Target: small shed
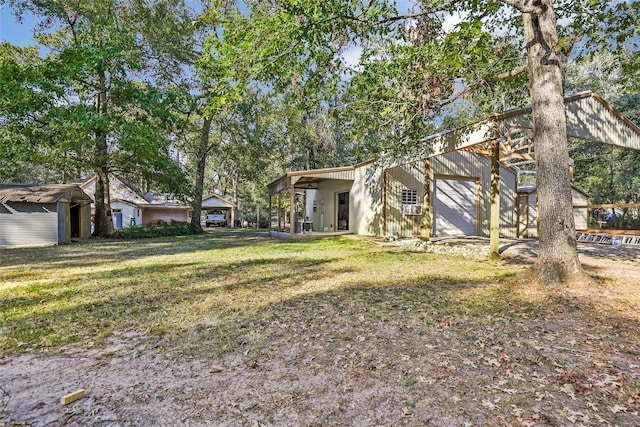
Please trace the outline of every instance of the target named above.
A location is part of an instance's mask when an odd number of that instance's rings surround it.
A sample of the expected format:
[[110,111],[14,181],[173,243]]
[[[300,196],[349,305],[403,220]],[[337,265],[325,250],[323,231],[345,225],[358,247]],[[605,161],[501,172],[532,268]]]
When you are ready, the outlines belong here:
[[0,247],[40,246],[60,244],[70,242],[72,238],[85,238],[90,236],[90,225],[91,199],[79,186],[72,184],[46,185],[0,184]]
[[[517,187],[517,200],[516,204],[517,228],[517,237],[522,238],[533,238],[537,237],[537,203],[536,182],[520,182]],[[588,212],[586,207],[573,208],[575,227],[576,230],[586,230],[588,227]],[[572,200],[574,206],[585,206],[589,204],[588,198],[588,194],[584,191],[572,185]]]

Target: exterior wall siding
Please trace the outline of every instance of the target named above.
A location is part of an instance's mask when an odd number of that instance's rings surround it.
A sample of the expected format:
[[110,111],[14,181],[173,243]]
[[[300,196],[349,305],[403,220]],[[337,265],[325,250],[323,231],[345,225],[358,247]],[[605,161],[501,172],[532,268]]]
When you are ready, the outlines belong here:
[[[585,208],[578,209],[573,209],[575,225],[576,230],[584,230],[588,229],[588,210]],[[574,189],[572,189],[572,195],[573,205],[584,206],[589,204],[588,200],[588,196],[581,192]]]
[[[488,157],[465,151],[455,151],[431,158],[431,179],[429,191],[433,194],[433,183],[435,177],[459,177],[480,180],[480,197],[479,228],[480,236],[489,236],[490,230],[490,213],[491,207],[490,194],[491,172],[491,161]],[[389,169],[387,187],[387,234],[397,233],[401,237],[413,237],[413,219],[402,214],[401,197],[402,189],[414,189],[418,191],[419,201],[424,197],[424,162],[421,160]],[[500,233],[506,237],[514,237],[516,232],[515,215],[515,200],[516,174],[511,170],[501,166],[500,203]],[[432,218],[431,225],[436,225]]]
[[350,214],[353,218],[350,221],[350,231],[358,235],[373,236],[378,236],[382,234],[381,224],[382,214],[382,170],[371,164],[355,169],[355,178],[350,195]]
[[[519,222],[527,222],[526,234],[521,237],[537,238],[537,195],[535,191],[527,194],[528,206],[528,210],[526,213],[526,219],[520,217]],[[587,219],[588,214],[587,209],[573,209],[576,230],[585,230],[588,228]],[[574,189],[572,189],[572,200],[573,205],[588,205],[588,196],[581,192]]]
[[9,202],[5,204],[0,204],[0,246],[8,247],[17,246],[35,246],[54,245],[58,243],[58,208],[57,204],[14,203]]
[[421,204],[424,199],[424,162],[420,160],[395,167],[387,170],[386,214],[387,232],[388,235],[396,235],[403,238],[409,238],[413,237],[413,216],[402,215],[402,194],[403,190],[416,190],[418,195],[418,204]]
[[[111,210],[119,209],[122,213],[123,223],[123,228],[128,228],[132,217],[134,218],[137,226],[142,224],[142,210],[127,203],[117,202],[111,202]],[[116,216],[112,214],[112,218],[115,228],[116,224]]]
[[[513,171],[503,167],[500,168],[500,177],[501,181],[500,186],[500,235],[509,238],[515,238],[517,234],[516,200],[517,176]],[[489,201],[489,213],[490,211],[490,199]]]

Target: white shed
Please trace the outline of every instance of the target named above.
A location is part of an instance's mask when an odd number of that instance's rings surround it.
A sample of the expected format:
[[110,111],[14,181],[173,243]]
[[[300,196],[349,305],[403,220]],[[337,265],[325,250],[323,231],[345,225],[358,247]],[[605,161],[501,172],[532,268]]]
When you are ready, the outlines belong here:
[[0,184],[0,247],[40,246],[60,244],[70,242],[72,238],[85,238],[90,236],[90,208],[91,198],[75,184],[45,185]]

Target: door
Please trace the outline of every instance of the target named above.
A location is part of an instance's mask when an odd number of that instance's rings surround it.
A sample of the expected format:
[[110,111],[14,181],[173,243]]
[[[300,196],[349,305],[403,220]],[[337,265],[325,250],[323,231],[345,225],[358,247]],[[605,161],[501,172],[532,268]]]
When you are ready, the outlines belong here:
[[116,211],[114,212],[115,222],[115,229],[119,230],[123,228],[123,215],[122,211]]
[[349,230],[349,192],[344,192],[342,193],[338,193],[338,200],[337,223],[337,230]]
[[76,238],[80,237],[80,205],[76,205],[71,207],[70,212],[70,230],[72,238]]
[[477,235],[477,185],[475,179],[461,178],[436,178],[434,184],[434,201],[435,235]]

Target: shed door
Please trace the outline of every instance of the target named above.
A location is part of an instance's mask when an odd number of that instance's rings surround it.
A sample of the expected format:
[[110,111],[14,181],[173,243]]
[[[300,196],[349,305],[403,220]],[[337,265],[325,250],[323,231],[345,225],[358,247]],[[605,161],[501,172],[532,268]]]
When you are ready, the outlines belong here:
[[434,182],[434,201],[435,235],[477,235],[477,190],[476,181],[472,179],[442,178],[437,178]]
[[337,220],[338,230],[349,230],[349,192],[344,192],[342,193],[338,193],[338,205]]

